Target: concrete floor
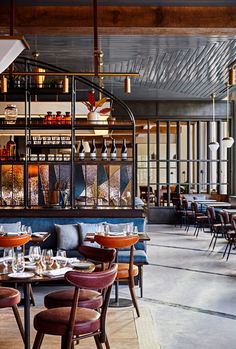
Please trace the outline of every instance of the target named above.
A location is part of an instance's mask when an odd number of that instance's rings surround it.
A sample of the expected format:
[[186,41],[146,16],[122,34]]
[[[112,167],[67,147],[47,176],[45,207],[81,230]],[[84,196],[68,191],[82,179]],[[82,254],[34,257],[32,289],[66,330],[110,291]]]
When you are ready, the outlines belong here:
[[144,267],[144,298],[140,303],[149,307],[156,322],[159,341],[162,349],[218,349],[225,348],[232,349],[236,347],[236,257],[235,250],[230,256],[228,262],[222,259],[222,253],[225,247],[225,239],[219,239],[214,252],[209,253],[208,246],[211,237],[209,233],[200,232],[198,239],[193,236],[193,227],[187,235],[183,229],[165,225],[147,225],[147,231],[152,239],[148,244],[148,252],[150,265]]
[[[140,306],[149,309],[155,322],[158,339],[162,349],[220,349],[224,348],[231,349],[236,348],[236,251],[232,252],[228,261],[222,260],[222,253],[226,243],[224,239],[219,239],[214,252],[210,253],[207,248],[211,237],[209,233],[200,232],[198,238],[193,237],[193,227],[187,235],[184,230],[177,227],[164,225],[147,225],[146,229],[152,239],[148,244],[148,253],[150,265],[144,267],[144,299],[138,299]],[[34,292],[37,298],[37,305],[43,301],[44,291],[36,288]],[[120,296],[128,296],[127,286],[120,286]],[[138,287],[135,292],[139,295]],[[156,349],[160,347],[157,342]],[[47,287],[45,293],[49,292]]]

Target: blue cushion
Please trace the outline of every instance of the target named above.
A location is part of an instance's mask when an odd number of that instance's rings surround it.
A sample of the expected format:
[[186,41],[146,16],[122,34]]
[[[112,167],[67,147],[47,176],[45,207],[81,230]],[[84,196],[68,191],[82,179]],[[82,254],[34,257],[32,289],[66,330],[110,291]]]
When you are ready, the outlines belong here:
[[[51,248],[56,250],[57,246],[57,237],[54,226],[56,224],[62,225],[65,224],[73,224],[84,223],[97,224],[105,221],[108,223],[116,224],[123,223],[128,223],[133,220],[135,226],[137,226],[139,232],[145,231],[144,226],[145,222],[144,218],[93,218],[68,217],[58,217],[40,218],[36,218],[24,217],[14,218],[9,217],[0,219],[0,224],[7,223],[12,223],[20,220],[23,225],[31,226],[33,232],[39,231],[43,231],[43,232],[47,231],[51,233],[50,237],[43,243],[42,242],[41,247],[47,249]],[[138,242],[138,248],[145,249],[145,244]],[[28,242],[27,247],[30,246]]]
[[[135,250],[134,253],[134,263],[149,264],[147,254],[142,250]],[[123,263],[129,263],[130,252],[128,251],[119,250],[118,255],[118,262]]]

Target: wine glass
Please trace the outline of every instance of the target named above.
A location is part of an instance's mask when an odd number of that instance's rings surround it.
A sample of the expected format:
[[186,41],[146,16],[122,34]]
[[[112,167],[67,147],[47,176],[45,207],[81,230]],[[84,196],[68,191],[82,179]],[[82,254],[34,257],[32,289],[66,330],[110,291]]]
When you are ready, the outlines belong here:
[[5,248],[3,254],[3,263],[7,270],[10,270],[8,269],[12,266],[12,262],[14,255],[14,249],[12,248]]
[[21,252],[16,252],[13,257],[12,262],[12,269],[14,273],[20,273],[24,271],[25,267],[24,254]]
[[41,262],[43,266],[46,270],[51,269],[52,266],[54,262],[53,259],[53,253],[52,249],[43,249],[41,257]]
[[66,266],[67,262],[66,251],[64,250],[58,250],[56,254],[57,258],[56,257],[56,261],[60,268],[62,268]]
[[35,263],[38,264],[41,258],[41,250],[40,246],[30,246],[29,251],[29,259],[31,263]]

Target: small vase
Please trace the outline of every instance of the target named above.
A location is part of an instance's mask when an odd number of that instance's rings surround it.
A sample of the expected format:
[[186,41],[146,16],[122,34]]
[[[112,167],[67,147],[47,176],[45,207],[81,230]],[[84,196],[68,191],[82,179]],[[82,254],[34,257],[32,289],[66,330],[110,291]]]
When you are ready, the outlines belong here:
[[98,112],[94,111],[94,112],[92,111],[88,113],[87,116],[87,120],[92,123],[96,123],[100,121],[100,114]]

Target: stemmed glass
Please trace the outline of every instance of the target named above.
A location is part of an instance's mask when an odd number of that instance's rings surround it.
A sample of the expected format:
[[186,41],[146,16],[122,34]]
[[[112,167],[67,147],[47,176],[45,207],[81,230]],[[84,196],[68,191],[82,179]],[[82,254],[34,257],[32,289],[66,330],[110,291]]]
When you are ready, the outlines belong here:
[[56,258],[57,256],[56,261],[60,268],[62,268],[66,266],[67,262],[66,251],[64,250],[58,250],[56,256]]
[[14,256],[14,249],[12,248],[5,248],[3,254],[3,263],[7,270],[8,271],[9,271],[9,267],[10,269],[12,265],[12,261]]
[[15,273],[19,273],[23,272],[25,268],[24,253],[16,251],[16,252],[13,257],[12,262],[12,271]]
[[53,259],[53,253],[52,249],[43,249],[41,257],[41,262],[43,266],[46,270],[50,270],[54,262]]
[[29,259],[31,263],[36,263],[36,265],[38,265],[40,261],[41,257],[41,250],[40,246],[30,246],[29,251]]

